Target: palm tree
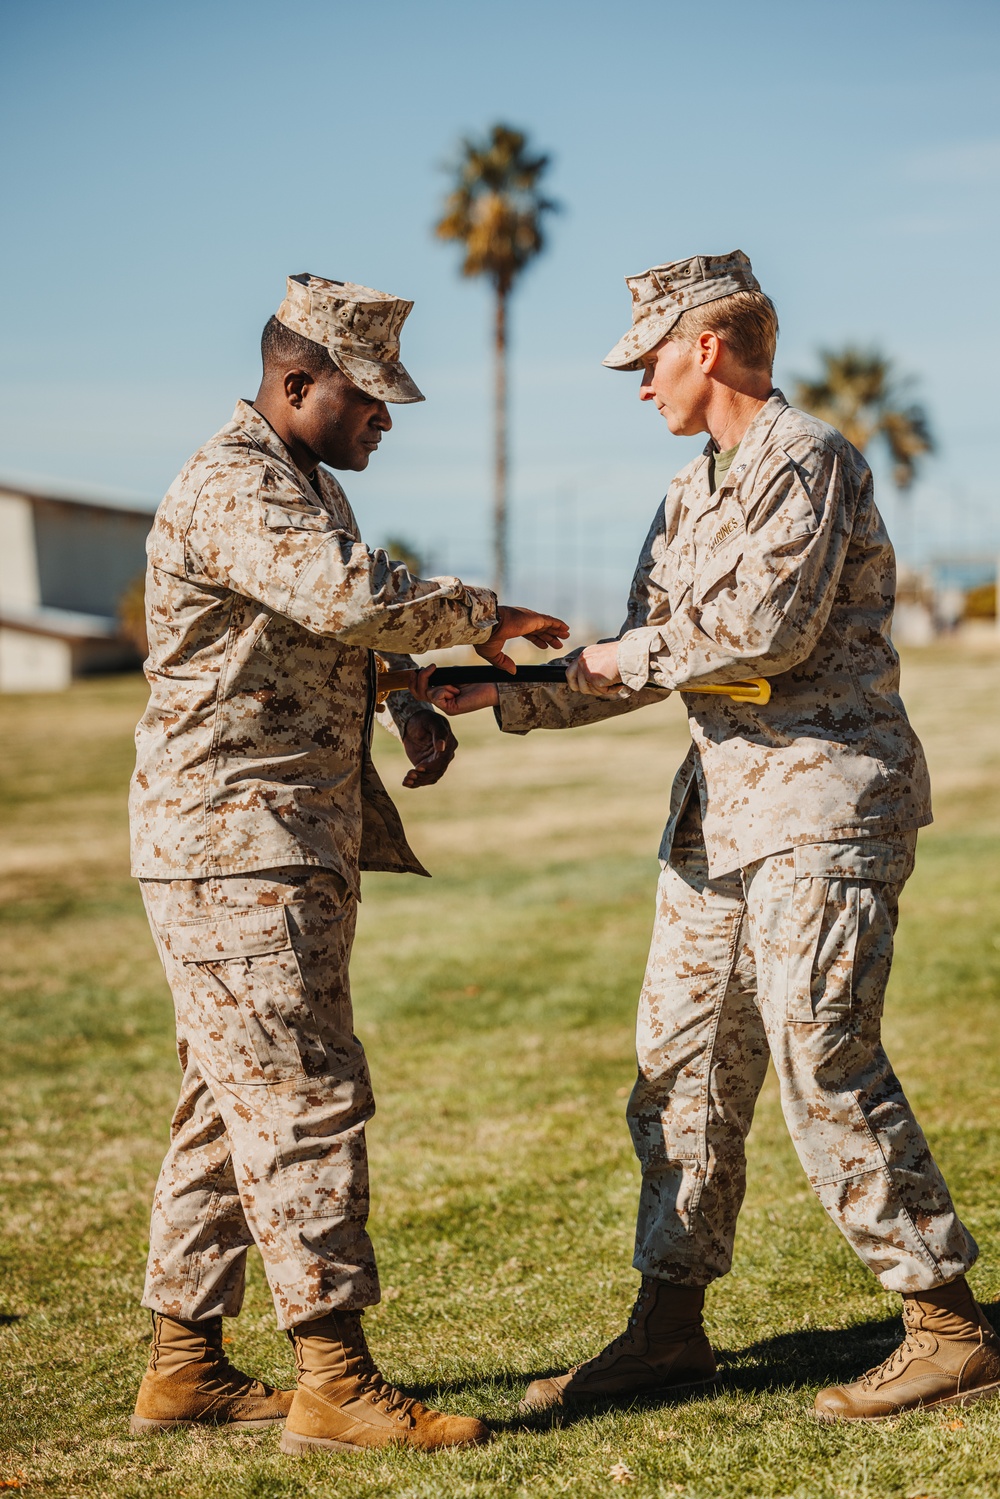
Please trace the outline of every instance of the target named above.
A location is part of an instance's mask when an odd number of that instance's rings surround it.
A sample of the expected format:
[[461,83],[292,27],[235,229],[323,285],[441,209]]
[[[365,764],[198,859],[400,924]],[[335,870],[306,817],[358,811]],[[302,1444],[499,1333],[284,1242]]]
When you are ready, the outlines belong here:
[[921,457],[935,451],[927,411],[917,402],[907,403],[911,378],[898,379],[891,362],[876,349],[864,350],[848,344],[842,351],[820,350],[822,373],[815,381],[796,381],[793,403],[836,427],[856,447],[863,452],[876,437],[885,444],[892,462],[894,483],[904,492],[914,483]]
[[434,232],[440,239],[460,241],[464,250],[461,272],[466,277],[485,276],[492,282],[496,296],[494,342],[495,364],[494,576],[497,591],[505,586],[507,570],[507,302],[517,278],[544,247],[542,218],[559,205],[541,195],[538,184],[549,163],[549,156],[528,154],[526,133],[497,122],[484,140],[463,139],[454,172],[454,183]]

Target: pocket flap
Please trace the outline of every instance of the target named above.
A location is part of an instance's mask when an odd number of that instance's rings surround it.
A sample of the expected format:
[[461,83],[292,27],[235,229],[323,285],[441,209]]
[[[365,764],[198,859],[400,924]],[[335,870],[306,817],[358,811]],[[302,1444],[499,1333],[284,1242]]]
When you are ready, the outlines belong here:
[[727,520],[721,522],[709,545],[703,549],[699,548],[696,566],[696,596],[699,601],[704,599],[726,578],[735,574],[743,558],[746,547],[746,529],[741,517],[730,516]]
[[913,859],[912,841],[908,839],[891,840],[862,839],[850,841],[836,841],[796,846],[794,850],[795,879],[816,877],[850,879],[868,882],[898,882],[906,879],[912,867]]
[[161,930],[165,944],[176,958],[185,963],[211,963],[238,957],[260,956],[288,949],[291,945],[286,909],[284,905],[241,911],[221,912],[209,921],[187,924],[174,924]]
[[336,528],[333,519],[325,510],[303,506],[262,501],[262,513],[265,525],[272,530],[302,530],[320,532],[331,532]]

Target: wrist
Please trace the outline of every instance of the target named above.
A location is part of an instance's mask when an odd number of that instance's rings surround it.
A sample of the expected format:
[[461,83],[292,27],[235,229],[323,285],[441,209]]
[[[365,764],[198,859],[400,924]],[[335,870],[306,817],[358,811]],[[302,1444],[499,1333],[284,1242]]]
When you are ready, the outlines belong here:
[[419,723],[424,717],[435,716],[435,710],[428,704],[421,703],[409,716],[402,727],[402,735],[404,739],[412,727],[416,722],[419,728]]
[[493,628],[489,637],[490,640],[496,638],[504,628],[508,620],[511,611],[509,606],[498,605],[496,612],[496,623]]

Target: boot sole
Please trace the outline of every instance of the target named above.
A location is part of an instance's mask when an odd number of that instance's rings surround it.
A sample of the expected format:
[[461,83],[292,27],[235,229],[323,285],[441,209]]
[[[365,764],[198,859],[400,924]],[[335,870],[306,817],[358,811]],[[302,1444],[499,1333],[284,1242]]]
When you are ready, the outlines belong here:
[[[338,1440],[304,1436],[290,1431],[286,1428],[279,1442],[279,1450],[286,1455],[298,1456],[305,1455],[314,1450],[325,1450],[356,1453],[405,1448],[411,1445],[397,1438],[388,1443],[376,1445],[360,1445]],[[492,1435],[479,1442],[452,1443],[439,1448],[413,1448],[410,1450],[429,1451],[444,1451],[464,1447],[483,1446],[492,1439]]]
[[244,1420],[232,1419],[193,1418],[165,1419],[144,1418],[133,1415],[130,1421],[130,1433],[135,1434],[146,1434],[178,1428],[188,1428],[197,1426],[222,1428],[226,1427],[239,1429],[260,1428],[284,1424],[285,1416]]
[[279,1450],[286,1455],[299,1456],[318,1449],[343,1452],[359,1453],[371,1449],[360,1445],[337,1440],[303,1436],[288,1431],[286,1426],[279,1443]]
[[622,1404],[649,1396],[654,1396],[714,1386],[721,1382],[719,1373],[706,1378],[696,1378],[681,1380],[670,1384],[651,1386],[636,1390],[615,1392],[609,1391],[591,1394],[581,1393],[566,1400],[556,1401],[543,1405],[534,1405],[521,1401],[517,1409],[519,1414],[526,1415],[555,1412],[604,1403]]
[[951,1406],[968,1407],[982,1399],[993,1398],[1000,1394],[1000,1383],[995,1383],[974,1390],[922,1404],[903,1408],[890,1414],[877,1416],[871,1415],[846,1416],[814,1412],[815,1420],[822,1424],[850,1424],[854,1422],[862,1422],[870,1424],[895,1420],[901,1415],[916,1412],[926,1412]]

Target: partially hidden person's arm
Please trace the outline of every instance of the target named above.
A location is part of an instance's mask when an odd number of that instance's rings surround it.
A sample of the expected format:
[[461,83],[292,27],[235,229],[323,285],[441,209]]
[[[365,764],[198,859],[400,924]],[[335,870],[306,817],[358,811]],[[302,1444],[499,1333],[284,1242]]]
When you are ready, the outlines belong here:
[[[376,706],[376,720],[394,737],[401,739],[409,720],[417,714],[433,711],[428,702],[417,697],[410,690],[403,688],[391,692]],[[418,665],[409,654],[380,651],[380,656],[389,671],[419,671]]]

